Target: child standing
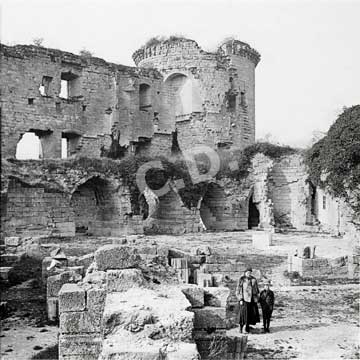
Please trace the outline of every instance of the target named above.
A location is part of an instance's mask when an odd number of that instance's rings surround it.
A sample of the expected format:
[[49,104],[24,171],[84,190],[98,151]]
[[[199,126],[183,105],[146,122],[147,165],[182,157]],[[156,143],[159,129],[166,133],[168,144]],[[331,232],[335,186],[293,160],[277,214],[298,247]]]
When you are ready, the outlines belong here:
[[270,280],[265,280],[264,283],[264,290],[261,291],[259,301],[262,309],[263,321],[264,332],[270,332],[269,328],[270,324],[270,320],[272,315],[274,304],[274,294],[272,290],[270,290]]

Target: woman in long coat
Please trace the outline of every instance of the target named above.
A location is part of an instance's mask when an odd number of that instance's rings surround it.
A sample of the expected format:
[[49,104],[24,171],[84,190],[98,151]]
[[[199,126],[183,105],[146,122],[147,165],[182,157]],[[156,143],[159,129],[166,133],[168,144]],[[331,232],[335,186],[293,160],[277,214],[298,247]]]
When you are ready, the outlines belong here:
[[245,271],[243,276],[239,279],[236,290],[236,296],[238,299],[240,304],[239,315],[240,332],[249,333],[250,329],[250,325],[254,325],[260,321],[258,306],[257,304],[259,300],[259,290],[256,278],[252,276],[252,268],[248,267]]

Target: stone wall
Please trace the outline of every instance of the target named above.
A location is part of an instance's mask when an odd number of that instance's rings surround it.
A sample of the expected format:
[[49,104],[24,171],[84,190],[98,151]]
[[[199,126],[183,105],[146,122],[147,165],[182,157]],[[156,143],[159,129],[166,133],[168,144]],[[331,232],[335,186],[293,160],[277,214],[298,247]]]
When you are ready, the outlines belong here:
[[240,181],[227,178],[222,178],[222,179],[208,185],[206,192],[203,194],[200,205],[200,214],[206,229],[220,231],[225,230],[229,231],[238,230],[244,230],[248,229],[248,203],[250,188],[246,180],[244,181]]
[[145,232],[150,234],[155,233],[181,234],[189,232],[195,232],[204,231],[201,223],[199,211],[195,208],[189,209],[185,206],[180,196],[174,187],[164,195],[159,197],[157,207],[150,217],[146,222],[145,228]]
[[69,204],[69,196],[64,193],[47,190],[39,186],[33,187],[15,180],[12,180],[8,189],[6,206],[7,210],[2,229],[4,236],[20,236],[43,235],[55,235],[70,236],[75,235],[74,213]]
[[[67,156],[82,155],[97,157],[109,149],[112,141],[119,141],[122,146],[128,147],[132,144],[142,146],[145,138],[148,142],[156,134],[171,134],[179,127],[178,140],[182,150],[197,144],[206,144],[214,148],[231,145],[243,147],[254,142],[255,136],[254,74],[260,55],[246,44],[239,42],[220,48],[217,53],[205,53],[192,39],[163,43],[151,49],[139,50],[134,57],[139,69],[106,62],[100,58],[80,56],[54,49],[21,45],[1,47],[2,138],[2,152],[5,157],[15,157],[17,144],[24,134],[30,132],[40,138],[43,158],[60,158],[62,153],[62,138],[67,144]],[[157,135],[151,147],[151,153],[162,153],[163,148],[172,149]]]
[[79,186],[74,189],[73,193],[59,190],[50,189],[44,184],[31,185],[14,179],[10,181],[7,194],[6,211],[2,220],[2,236],[16,236],[25,237],[34,235],[59,236],[73,236],[78,232],[89,235],[112,236],[139,233],[143,233],[143,225],[141,215],[132,215],[130,191],[122,182],[122,180],[110,179],[105,181],[99,177],[94,177],[79,182]]
[[293,227],[299,229],[304,228],[307,221],[308,203],[309,192],[306,182],[308,175],[306,171],[303,158],[301,155],[296,154],[294,155],[284,157],[274,163],[269,178],[269,196],[272,201],[273,205],[275,222],[280,225]]
[[351,273],[350,265],[348,256],[343,256],[336,258],[317,258],[308,259],[296,256],[289,256],[288,261],[288,272],[296,272],[303,278],[324,278],[328,279],[345,278],[352,278],[359,274],[358,270],[359,262],[359,255],[351,255],[353,264],[357,267],[357,271]]
[[[61,138],[67,138],[72,149],[69,154],[86,154],[92,156],[100,156],[102,147],[108,148],[111,135],[120,130],[122,144],[128,144],[142,136],[152,136],[154,111],[158,111],[158,88],[161,84],[161,76],[154,70],[146,71],[105,62],[101,59],[93,57],[83,57],[58,50],[39,47],[18,45],[12,47],[1,45],[1,53],[2,133],[2,153],[4,157],[15,157],[16,146],[22,135],[27,132],[34,132],[41,140],[44,158],[61,158]],[[149,107],[140,109],[140,85],[144,83],[149,84],[151,90]],[[63,90],[67,86],[67,94]]]

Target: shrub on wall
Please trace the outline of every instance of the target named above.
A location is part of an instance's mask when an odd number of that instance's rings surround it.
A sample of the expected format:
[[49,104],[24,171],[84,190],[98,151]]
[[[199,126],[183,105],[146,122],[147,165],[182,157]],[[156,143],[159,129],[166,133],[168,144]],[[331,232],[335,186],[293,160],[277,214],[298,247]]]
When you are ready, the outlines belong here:
[[272,159],[278,159],[284,156],[297,153],[299,150],[286,146],[275,145],[267,142],[257,142],[247,147],[243,150],[227,151],[219,152],[221,160],[221,168],[218,174],[218,178],[228,177],[240,180],[248,176],[251,166],[251,161],[256,154],[261,153]]
[[334,196],[343,198],[348,201],[355,210],[360,211],[360,105],[356,105],[345,109],[330,128],[326,136],[311,147],[306,154],[306,162],[309,168],[310,179],[313,183],[329,190]]

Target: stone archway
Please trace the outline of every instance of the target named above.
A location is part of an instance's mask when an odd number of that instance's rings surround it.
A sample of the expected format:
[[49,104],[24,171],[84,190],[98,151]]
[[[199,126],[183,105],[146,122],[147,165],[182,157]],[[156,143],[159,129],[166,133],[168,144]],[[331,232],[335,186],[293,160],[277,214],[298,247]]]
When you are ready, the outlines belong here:
[[200,215],[204,225],[207,230],[222,230],[227,228],[226,223],[224,223],[224,212],[226,200],[225,194],[222,188],[218,184],[210,183],[205,193],[201,202],[200,209]]
[[74,213],[74,218],[76,233],[80,234],[82,233],[86,234],[107,235],[111,233],[111,229],[115,227],[119,223],[120,209],[120,203],[116,200],[115,193],[116,191],[110,182],[99,177],[93,177],[78,186],[72,195],[70,203]]

